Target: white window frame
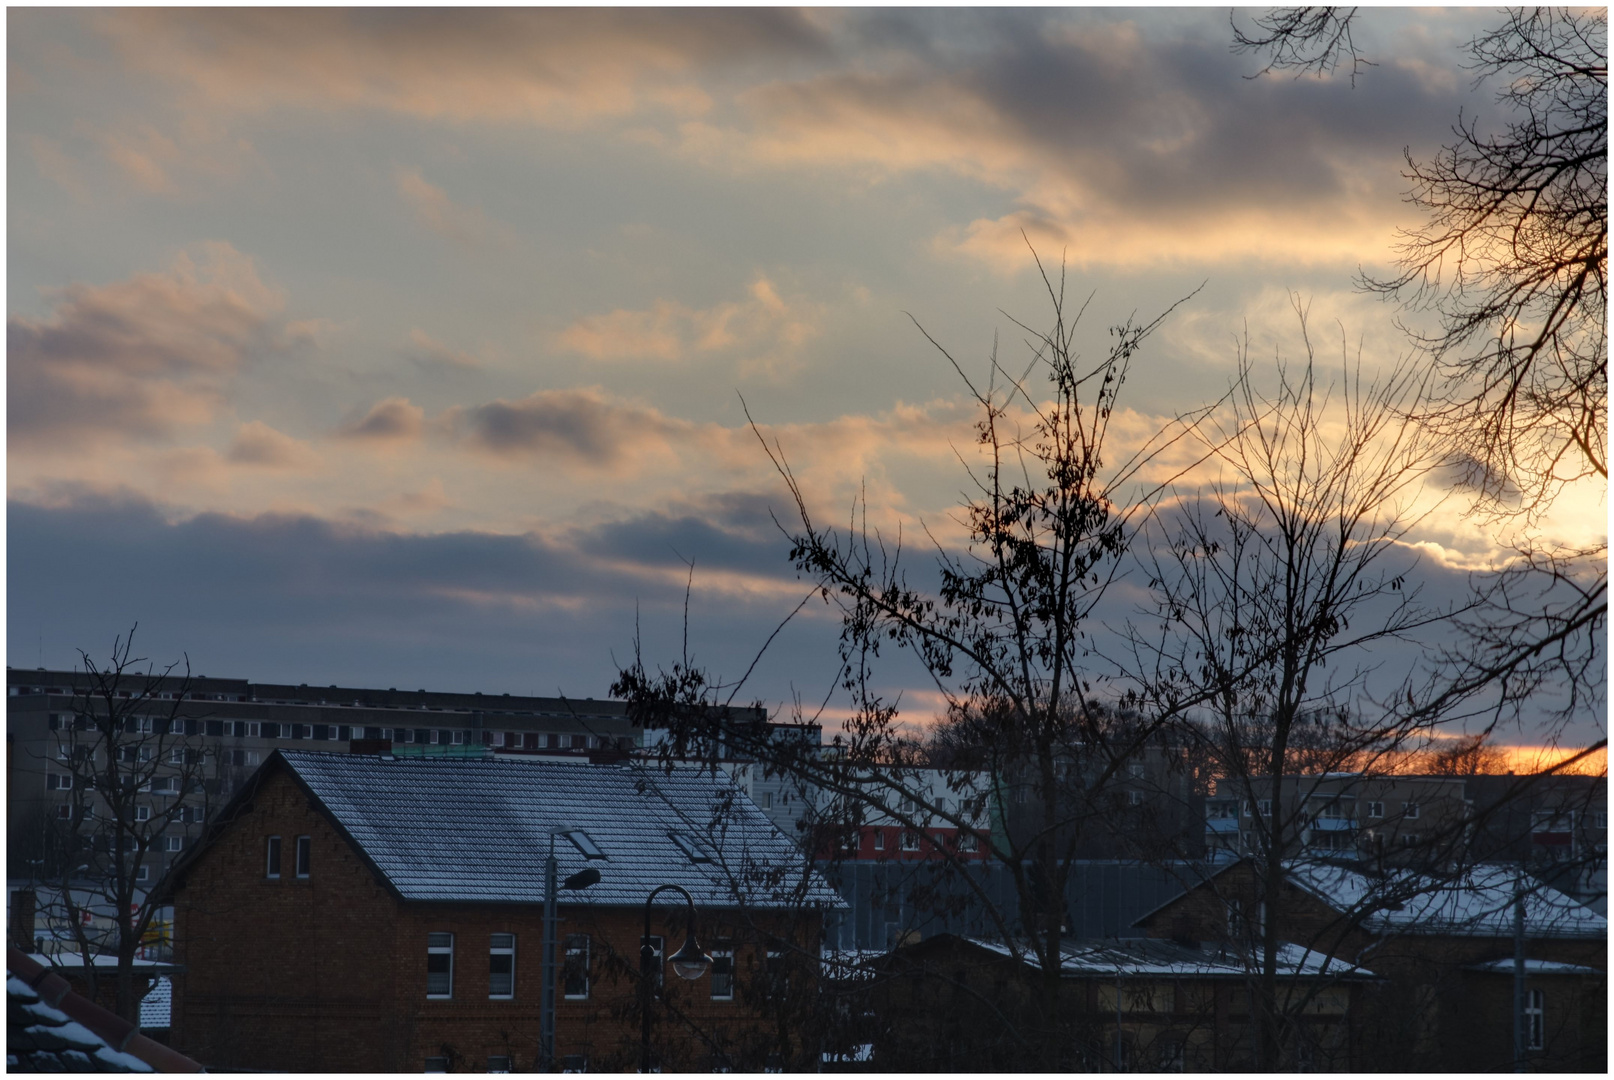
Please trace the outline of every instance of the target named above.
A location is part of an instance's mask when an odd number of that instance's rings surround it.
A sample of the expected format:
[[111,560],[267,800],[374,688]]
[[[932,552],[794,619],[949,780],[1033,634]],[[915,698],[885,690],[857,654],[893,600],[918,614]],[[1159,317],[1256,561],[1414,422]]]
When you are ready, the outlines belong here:
[[920,837],[917,830],[903,829],[899,844],[901,851],[910,852],[920,851]]
[[296,878],[307,880],[311,875],[311,836],[306,834],[295,837],[294,846],[294,870]]
[[980,839],[978,834],[969,830],[963,830],[959,832],[958,848],[961,852],[974,853],[980,850]]
[[1258,808],[1262,818],[1270,819],[1272,815],[1272,799],[1262,799],[1258,801]]
[[1545,999],[1544,991],[1540,989],[1527,989],[1524,1012],[1525,1018],[1527,1050],[1535,1051],[1543,1050],[1545,1046]]
[[[450,932],[428,932],[427,937],[427,991],[426,996],[428,1000],[451,1000],[453,996],[454,960],[454,934]],[[447,982],[447,992],[439,993],[432,993],[432,981],[433,975],[430,969],[432,956],[446,956],[448,969],[446,974]]]
[[[591,937],[587,934],[569,934],[564,943],[563,963],[560,982],[564,1000],[586,1000],[590,997],[591,983]],[[583,988],[581,993],[574,993],[567,989],[567,971],[571,968],[572,958],[577,955],[581,955]]]
[[148,864],[142,862],[136,868],[134,880],[138,883],[147,883],[150,879],[150,869]]
[[[735,986],[737,979],[734,949],[712,949],[713,964],[711,969],[710,998],[715,1001],[733,1001],[735,997]],[[728,965],[727,978],[727,993],[719,993],[719,977],[718,964],[719,960],[726,960]]]
[[885,830],[880,828],[872,829],[873,837],[873,850],[878,851],[885,851]]
[[136,805],[134,808],[134,821],[141,822],[149,821],[151,816],[151,807],[146,805]]
[[1405,820],[1415,820],[1419,818],[1421,813],[1420,804],[1415,801],[1408,801],[1403,803],[1403,816]]
[[279,880],[282,875],[282,838],[278,835],[271,835],[266,838],[266,849],[265,878],[271,880]]
[[183,844],[183,837],[178,835],[167,835],[164,839],[164,846],[166,851],[171,852],[177,852],[182,850]]
[[[490,965],[489,988],[488,996],[490,1000],[513,1000],[515,996],[516,960],[517,939],[515,933],[505,932],[497,932],[490,935],[489,956]],[[509,988],[507,993],[498,993],[494,992],[492,965],[495,957],[507,957],[509,961],[508,984]]]

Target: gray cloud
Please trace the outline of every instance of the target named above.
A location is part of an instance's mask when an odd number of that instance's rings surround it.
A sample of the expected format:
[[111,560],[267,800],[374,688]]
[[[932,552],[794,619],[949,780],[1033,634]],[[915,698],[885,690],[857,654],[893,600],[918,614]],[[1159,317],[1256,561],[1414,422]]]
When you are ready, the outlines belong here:
[[250,260],[224,243],[202,247],[203,265],[183,254],[169,273],[145,274],[103,286],[74,285],[60,291],[50,317],[37,321],[14,315],[7,322],[9,439],[26,444],[67,436],[80,441],[100,442],[167,435],[182,425],[206,422],[218,406],[225,381],[253,351],[276,346],[280,295],[259,280]]
[[338,436],[354,439],[395,442],[412,441],[419,438],[424,428],[424,410],[403,397],[390,397],[378,402],[363,415],[352,418],[338,429]]
[[661,439],[673,429],[688,427],[668,419],[656,410],[613,402],[597,389],[541,391],[515,401],[501,400],[478,406],[452,408],[444,413],[440,422],[469,448],[502,458],[556,456],[587,464],[607,466]]

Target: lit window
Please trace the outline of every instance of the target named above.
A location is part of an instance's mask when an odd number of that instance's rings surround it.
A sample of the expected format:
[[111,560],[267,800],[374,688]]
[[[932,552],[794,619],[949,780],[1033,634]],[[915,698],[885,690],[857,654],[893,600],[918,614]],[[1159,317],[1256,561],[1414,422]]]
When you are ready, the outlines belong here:
[[564,834],[586,859],[605,859],[606,855],[601,850],[583,830],[574,830]]
[[489,997],[495,999],[510,999],[514,997],[514,970],[516,937],[512,933],[496,933],[491,935],[489,960],[490,968]]
[[588,935],[578,934],[567,936],[565,947],[564,976],[564,997],[573,1000],[583,1000],[588,998],[590,986],[590,939]]
[[428,934],[427,951],[427,998],[432,999],[446,999],[452,997],[453,953],[454,934],[450,933],[433,932]]
[[714,950],[712,954],[713,960],[711,971],[711,998],[715,1000],[733,1000],[734,996],[735,975],[734,954],[732,950]]
[[266,877],[277,880],[281,875],[281,836],[269,836],[267,840],[267,854]]
[[311,836],[304,835],[296,838],[295,856],[296,860],[296,877],[301,878],[306,878],[310,876],[311,864]]
[[1528,990],[1527,995],[1525,1016],[1528,1050],[1544,1050],[1544,990]]

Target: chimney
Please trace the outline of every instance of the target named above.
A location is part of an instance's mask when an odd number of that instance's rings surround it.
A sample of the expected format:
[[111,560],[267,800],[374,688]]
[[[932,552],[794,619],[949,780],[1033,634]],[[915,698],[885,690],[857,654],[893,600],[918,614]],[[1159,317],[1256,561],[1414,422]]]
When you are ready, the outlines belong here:
[[12,891],[10,895],[10,915],[9,938],[11,943],[26,953],[33,953],[36,947],[35,934],[36,906],[36,895],[33,889],[23,888]]

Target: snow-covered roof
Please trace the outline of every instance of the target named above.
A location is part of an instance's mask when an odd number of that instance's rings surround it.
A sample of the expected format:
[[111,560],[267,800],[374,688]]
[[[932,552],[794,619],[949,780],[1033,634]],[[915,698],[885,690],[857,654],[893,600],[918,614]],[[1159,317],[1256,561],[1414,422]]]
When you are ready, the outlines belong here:
[[[1601,976],[1605,973],[1592,967],[1561,962],[1533,959],[1525,959],[1525,972],[1530,975],[1584,975]],[[1467,966],[1470,970],[1509,974],[1514,972],[1514,960],[1510,958],[1503,958]]]
[[[645,764],[584,765],[508,759],[400,758],[356,754],[279,750],[261,769],[281,759],[400,897],[409,901],[542,903],[545,859],[553,844],[562,879],[589,867],[600,872],[600,881],[582,893],[563,893],[562,899],[601,905],[642,905],[649,891],[662,884],[683,885],[703,907],[845,906],[837,893],[814,872],[804,881],[799,849],[723,773],[678,765],[670,772]],[[564,829],[586,834],[577,844],[554,831]]]
[[1489,937],[1512,936],[1516,889],[1523,878],[1526,934],[1536,938],[1607,938],[1607,920],[1584,905],[1508,866],[1478,865],[1450,882],[1406,872],[1377,877],[1330,864],[1295,862],[1284,867],[1293,882],[1339,911],[1364,913],[1362,926],[1375,931]]
[[[1248,977],[1250,966],[1230,951],[1213,953],[1159,939],[1117,939],[1112,940],[1064,943],[1061,952],[1061,973],[1067,977],[1114,976],[1140,977],[1157,976],[1182,977]],[[1282,976],[1375,978],[1373,971],[1335,959],[1294,944],[1282,943],[1279,948],[1276,971]],[[1040,969],[1035,952],[1025,945],[1015,949],[1002,942],[966,938],[977,947],[1005,956],[1018,955],[1023,962]]]
[[21,978],[8,974],[7,1072],[153,1072],[152,1066],[132,1055],[114,1050],[99,1036],[41,999],[40,995]]

